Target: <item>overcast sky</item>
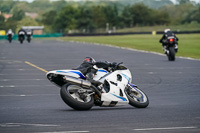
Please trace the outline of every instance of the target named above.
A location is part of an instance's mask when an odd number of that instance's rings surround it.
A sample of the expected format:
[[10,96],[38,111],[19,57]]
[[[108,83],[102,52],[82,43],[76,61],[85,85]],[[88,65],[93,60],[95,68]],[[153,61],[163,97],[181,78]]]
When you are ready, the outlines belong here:
[[[35,0],[19,0],[22,1],[26,1],[31,2]],[[190,1],[195,1],[199,3],[200,3],[200,0],[192,0]],[[175,2],[177,0],[172,0],[170,1]],[[73,0],[76,1],[81,1],[79,0]]]
[[[194,1],[200,3],[200,0],[191,0],[189,1]],[[175,3],[176,0],[170,0]]]

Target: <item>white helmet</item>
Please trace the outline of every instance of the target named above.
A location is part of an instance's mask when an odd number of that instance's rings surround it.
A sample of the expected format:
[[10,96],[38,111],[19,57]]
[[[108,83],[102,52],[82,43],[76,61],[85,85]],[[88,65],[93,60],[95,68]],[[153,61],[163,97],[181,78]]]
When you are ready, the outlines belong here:
[[170,29],[166,29],[165,28],[164,33],[168,33],[166,32],[170,31]]
[[9,28],[8,33],[12,33],[12,30],[10,29]]

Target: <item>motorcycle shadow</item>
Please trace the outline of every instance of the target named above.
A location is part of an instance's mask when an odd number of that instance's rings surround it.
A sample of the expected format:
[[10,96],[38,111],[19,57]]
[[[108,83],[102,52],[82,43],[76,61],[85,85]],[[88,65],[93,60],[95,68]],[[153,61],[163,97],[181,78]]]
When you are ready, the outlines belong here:
[[[84,111],[107,111],[120,110],[130,110],[131,108],[131,110],[135,109],[139,110],[137,109],[143,109],[141,108],[137,108],[130,106],[131,107],[128,106],[124,107],[120,106],[122,107],[94,107],[89,110],[81,110]],[[60,110],[63,111],[70,111],[68,112],[73,111],[74,112],[75,111],[80,112],[80,110],[68,109],[64,109],[66,110]]]

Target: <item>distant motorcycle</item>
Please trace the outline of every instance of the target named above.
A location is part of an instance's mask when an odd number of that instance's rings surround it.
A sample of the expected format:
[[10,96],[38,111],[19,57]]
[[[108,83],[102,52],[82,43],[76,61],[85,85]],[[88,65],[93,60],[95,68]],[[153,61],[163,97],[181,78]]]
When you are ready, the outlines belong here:
[[7,38],[10,43],[12,42],[12,40],[14,33],[13,34],[12,29],[9,29],[7,33]]
[[20,31],[18,34],[18,40],[20,41],[21,45],[25,39],[25,32]]
[[7,37],[10,44],[12,41],[12,37],[13,35],[12,34],[8,34]]
[[49,71],[46,75],[49,80],[56,85],[61,88],[60,93],[61,97],[66,104],[72,108],[76,110],[87,110],[91,109],[94,105],[98,106],[111,107],[119,105],[125,105],[129,104],[135,107],[140,108],[145,108],[149,105],[149,100],[146,94],[135,85],[131,83],[132,77],[129,69],[122,65],[122,63],[117,64],[113,65],[109,65],[105,63],[96,63],[95,66],[98,71],[93,79],[99,82],[98,86],[93,84],[89,81],[85,79],[87,78],[78,70],[59,70]]
[[166,54],[168,58],[169,61],[174,61],[175,59],[175,55],[178,49],[177,42],[176,38],[173,36],[169,37],[166,39],[166,47],[165,45]]
[[27,38],[27,40],[30,44],[31,40],[32,32],[30,31],[29,30],[26,34]]

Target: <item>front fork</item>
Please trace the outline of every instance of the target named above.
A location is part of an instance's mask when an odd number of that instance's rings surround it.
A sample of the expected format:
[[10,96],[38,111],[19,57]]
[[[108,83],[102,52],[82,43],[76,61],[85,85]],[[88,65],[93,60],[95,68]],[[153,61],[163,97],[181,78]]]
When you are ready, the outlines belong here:
[[136,86],[137,88],[137,85],[130,83],[127,84],[135,88]]

